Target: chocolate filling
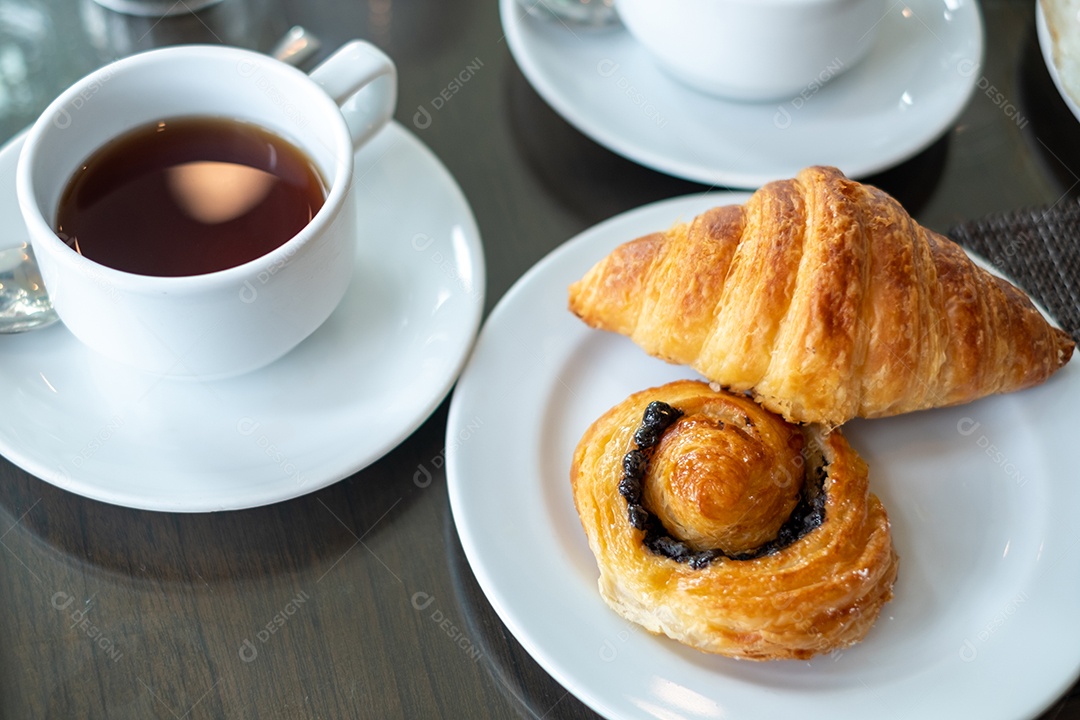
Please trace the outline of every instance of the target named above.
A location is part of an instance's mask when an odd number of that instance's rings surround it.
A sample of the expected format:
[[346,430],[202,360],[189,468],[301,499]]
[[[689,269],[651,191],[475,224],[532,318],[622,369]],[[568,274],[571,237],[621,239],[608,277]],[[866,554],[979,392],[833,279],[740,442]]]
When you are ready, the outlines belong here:
[[720,557],[736,561],[751,560],[775,553],[797,541],[822,524],[825,517],[825,501],[824,482],[827,464],[824,458],[813,458],[819,462],[809,465],[809,475],[803,486],[799,501],[774,538],[754,550],[742,553],[728,554],[719,549],[697,551],[673,537],[660,520],[642,504],[642,484],[654,449],[665,431],[682,416],[683,412],[661,401],[653,401],[646,407],[641,424],[633,436],[635,447],[623,457],[623,473],[618,486],[619,493],[627,501],[629,522],[634,528],[645,531],[643,543],[652,553],[701,569]]

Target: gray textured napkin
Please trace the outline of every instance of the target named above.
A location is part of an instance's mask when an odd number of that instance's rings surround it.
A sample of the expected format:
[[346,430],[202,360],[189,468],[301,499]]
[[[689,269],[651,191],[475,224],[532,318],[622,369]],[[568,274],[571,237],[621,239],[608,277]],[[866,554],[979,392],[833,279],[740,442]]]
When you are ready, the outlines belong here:
[[1075,340],[1080,341],[1080,202],[1074,199],[1064,199],[1052,206],[1017,210],[959,224],[949,230],[949,236],[981,256],[1006,275],[1046,309]]

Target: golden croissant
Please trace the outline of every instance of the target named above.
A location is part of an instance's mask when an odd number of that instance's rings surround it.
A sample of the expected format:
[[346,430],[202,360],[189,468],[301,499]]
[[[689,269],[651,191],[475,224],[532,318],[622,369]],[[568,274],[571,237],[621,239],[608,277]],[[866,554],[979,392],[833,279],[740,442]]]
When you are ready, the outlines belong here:
[[575,504],[600,570],[599,587],[603,599],[623,617],[703,651],[750,659],[804,659],[863,640],[891,595],[898,568],[888,518],[880,501],[868,491],[868,468],[837,430],[826,434],[819,425],[792,425],[743,396],[716,390],[701,381],[683,380],[633,394],[595,421],[581,438],[572,459],[571,480]]
[[648,353],[674,363],[689,365],[722,387],[749,392],[766,407],[792,421],[839,425],[853,417],[877,417],[966,402],[991,394],[1013,391],[1041,383],[1069,360],[1075,344],[1066,333],[1050,325],[1021,290],[976,266],[957,244],[917,224],[893,198],[876,188],[851,181],[835,168],[809,167],[794,179],[770,183],[753,194],[746,204],[715,208],[682,225],[623,244],[570,287],[570,309],[589,325],[627,335]]

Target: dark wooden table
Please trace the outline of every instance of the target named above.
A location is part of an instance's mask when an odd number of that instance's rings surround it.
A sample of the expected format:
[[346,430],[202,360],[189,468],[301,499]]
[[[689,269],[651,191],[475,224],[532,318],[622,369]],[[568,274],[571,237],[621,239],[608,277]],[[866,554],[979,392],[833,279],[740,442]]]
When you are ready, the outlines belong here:
[[[547,675],[504,628],[476,584],[457,539],[441,465],[448,404],[444,403],[409,439],[368,469],[316,493],[268,507],[216,514],[166,514],[111,506],[66,493],[0,459],[0,713],[5,718],[590,718],[596,715]],[[320,36],[327,51],[353,36],[383,47],[399,63],[401,83],[398,119],[434,150],[461,184],[474,209],[486,248],[489,311],[517,278],[553,248],[592,224],[646,202],[708,189],[639,167],[591,142],[550,110],[527,83],[508,52],[494,0],[405,0],[248,2],[244,24],[222,15],[238,2],[227,0],[212,13],[152,23],[104,13],[89,0],[79,3],[52,1],[13,6],[40,19],[41,37],[15,28],[0,43],[40,44],[23,99],[0,107],[0,132],[9,137],[27,124],[63,86],[108,59],[159,43],[221,39],[266,50],[285,27],[300,22]],[[1018,110],[1025,122],[1004,114],[997,99],[979,90],[946,136],[916,158],[871,179],[901,199],[924,224],[942,231],[957,221],[1077,194],[1080,181],[1080,128],[1054,89],[1037,49],[1033,0],[985,0],[986,80]],[[468,65],[470,79],[420,128],[412,119]],[[1044,718],[1080,718],[1080,692],[1075,688],[1046,712]],[[421,464],[433,472],[431,484],[413,482]]]

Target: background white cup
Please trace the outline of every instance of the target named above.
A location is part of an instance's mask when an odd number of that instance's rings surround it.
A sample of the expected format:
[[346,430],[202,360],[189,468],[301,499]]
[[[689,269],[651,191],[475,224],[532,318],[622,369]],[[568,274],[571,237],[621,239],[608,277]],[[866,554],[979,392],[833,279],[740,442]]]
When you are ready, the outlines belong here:
[[[321,325],[341,300],[350,281],[354,264],[357,216],[352,190],[354,151],[390,121],[396,102],[396,69],[388,57],[370,44],[354,40],[341,48],[308,75],[269,56],[231,47],[194,45],[164,48],[121,59],[78,81],[55,100],[29,130],[18,163],[16,185],[19,204],[51,300],[62,322],[86,345],[118,361],[162,376],[210,379],[225,377],[259,368],[288,352]],[[278,248],[251,262],[209,274],[177,277],[138,276],[105,266],[79,255],[57,237],[54,227],[58,203],[69,179],[92,152],[126,131],[157,120],[189,116],[216,116],[256,123],[292,143],[314,161],[329,189],[323,206],[305,228]]]
[[759,101],[789,98],[816,88],[857,64],[870,49],[876,36],[876,28],[888,9],[885,0],[616,0],[616,10],[630,34],[641,43],[663,69],[681,82],[703,92],[735,100]]

